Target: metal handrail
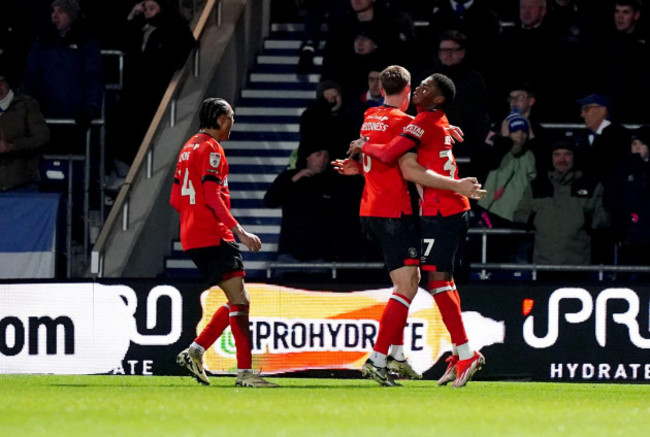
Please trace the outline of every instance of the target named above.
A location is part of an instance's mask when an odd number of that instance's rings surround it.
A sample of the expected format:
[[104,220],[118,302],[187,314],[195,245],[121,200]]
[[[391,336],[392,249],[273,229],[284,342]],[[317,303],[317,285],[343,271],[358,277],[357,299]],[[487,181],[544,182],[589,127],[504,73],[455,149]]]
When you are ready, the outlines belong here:
[[[537,280],[537,271],[570,272],[599,272],[598,280],[603,281],[605,272],[622,273],[650,273],[650,266],[618,265],[608,265],[604,264],[594,265],[586,265],[564,264],[559,265],[553,264],[530,264],[508,263],[470,263],[470,268],[480,269],[484,272],[487,270],[507,270],[532,271],[532,279]],[[488,279],[487,275],[482,274],[482,279]]]
[[118,81],[116,84],[110,83],[105,83],[104,88],[107,90],[115,90],[119,91],[123,89],[124,69],[124,52],[120,50],[108,49],[103,49],[99,52],[104,56],[118,56]]
[[[650,273],[650,266],[616,265],[584,265],[564,264],[560,265],[548,264],[508,263],[488,263],[486,259],[487,245],[486,236],[491,235],[534,235],[533,231],[503,228],[470,228],[467,233],[482,236],[482,261],[477,263],[469,263],[472,269],[481,270],[480,276],[483,280],[489,278],[488,270],[505,270],[532,271],[532,280],[537,280],[537,271],[574,272],[597,272],[599,281],[603,281],[605,272],[624,273]],[[273,270],[285,269],[304,270],[315,268],[328,269],[332,270],[332,279],[336,279],[336,271],[343,269],[383,269],[386,264],[379,262],[300,262],[296,263],[286,262],[269,262],[266,271],[267,278],[271,278]]]
[[306,269],[317,268],[330,269],[332,279],[337,279],[337,270],[352,269],[383,269],[386,265],[382,262],[302,262],[298,263],[284,262],[269,262],[267,268],[267,278],[271,278],[273,269]]
[[[91,129],[93,127],[104,128],[105,120],[102,118],[91,120],[90,126],[86,132],[86,142],[84,155],[64,154],[57,155],[45,154],[42,156],[47,159],[58,159],[68,161],[69,166],[68,199],[68,210],[72,207],[72,197],[71,193],[72,189],[72,161],[84,161],[83,206],[83,219],[84,227],[83,234],[84,256],[87,261],[89,244],[90,230],[89,216],[90,194]],[[49,125],[55,125],[72,126],[77,124],[75,119],[45,118],[45,122]],[[71,250],[70,229],[68,229],[66,240],[68,255],[68,261],[67,272],[69,278],[71,275]],[[67,219],[67,226],[71,227],[71,211]],[[104,179],[103,166],[100,170],[100,181]],[[103,139],[103,130],[101,135]]]
[[[103,275],[103,258],[106,244],[111,233],[121,219],[122,225],[122,230],[127,230],[129,225],[129,199],[131,191],[143,165],[148,165],[145,177],[151,177],[153,162],[153,139],[161,124],[165,114],[170,110],[170,126],[174,127],[175,123],[176,96],[182,81],[192,70],[196,77],[198,73],[198,63],[193,58],[192,62],[187,62],[194,57],[198,56],[198,45],[193,50],[185,65],[174,74],[140,146],[128,173],[91,253],[90,272],[99,276]],[[221,0],[207,0],[203,10],[193,30],[194,39],[198,42],[207,26],[208,21],[215,8],[220,16]]]

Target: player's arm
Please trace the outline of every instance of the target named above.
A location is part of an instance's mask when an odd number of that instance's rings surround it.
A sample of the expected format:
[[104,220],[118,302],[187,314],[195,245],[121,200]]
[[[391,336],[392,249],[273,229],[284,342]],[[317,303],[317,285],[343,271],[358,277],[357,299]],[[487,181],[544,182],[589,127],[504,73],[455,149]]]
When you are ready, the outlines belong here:
[[261,247],[261,241],[256,235],[248,232],[237,222],[224,202],[221,196],[222,181],[217,177],[212,175],[207,175],[203,177],[203,186],[207,205],[211,208],[218,219],[238,237],[239,241],[247,247],[250,251],[255,252],[259,251]]
[[372,143],[364,142],[360,150],[365,154],[386,164],[392,164],[401,156],[407,152],[417,147],[418,141],[411,136],[401,135],[393,138],[388,144]]
[[176,211],[180,213],[180,207],[181,183],[178,178],[174,177],[174,179],[170,197],[170,204]]
[[331,162],[331,164],[336,171],[340,174],[346,176],[363,174],[362,165],[356,159],[350,158],[345,159],[337,159]]
[[472,177],[456,179],[438,173],[422,166],[417,161],[417,155],[414,153],[405,153],[399,160],[400,169],[404,178],[409,181],[425,186],[438,189],[453,191],[472,199],[480,199],[486,194],[486,190],[481,189],[481,185],[476,178]]

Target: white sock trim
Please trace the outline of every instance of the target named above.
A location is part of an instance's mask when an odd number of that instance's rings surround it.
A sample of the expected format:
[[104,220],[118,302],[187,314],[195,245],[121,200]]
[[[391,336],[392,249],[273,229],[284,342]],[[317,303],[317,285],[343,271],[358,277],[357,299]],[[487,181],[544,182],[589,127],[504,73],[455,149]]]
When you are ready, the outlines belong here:
[[406,357],[404,353],[404,346],[402,345],[391,345],[390,352],[390,356],[394,358],[395,360],[400,361],[406,361]]
[[449,285],[444,285],[446,286],[439,287],[429,290],[429,291],[432,296],[437,294],[449,291],[453,291],[453,288]]
[[471,348],[468,341],[465,343],[457,346],[459,359],[462,360],[470,359],[474,356],[474,352]]
[[400,303],[401,303],[408,308],[410,308],[410,304],[406,299],[399,295],[393,294],[392,294],[390,298],[391,299],[395,300]]
[[375,366],[381,368],[385,368],[386,366],[386,361],[387,355],[384,354],[376,351],[373,351],[370,355],[369,359],[370,359]]
[[199,355],[203,355],[205,351],[205,348],[197,343],[196,342],[192,342],[191,346],[189,347],[196,350],[201,354]]

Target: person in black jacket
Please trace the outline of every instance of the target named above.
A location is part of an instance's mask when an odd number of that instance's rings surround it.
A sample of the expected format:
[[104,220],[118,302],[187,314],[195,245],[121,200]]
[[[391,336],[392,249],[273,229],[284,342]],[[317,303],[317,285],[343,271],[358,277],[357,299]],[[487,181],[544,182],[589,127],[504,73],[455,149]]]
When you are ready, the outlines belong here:
[[488,101],[488,89],[483,75],[476,69],[467,55],[468,38],[464,33],[454,30],[450,30],[442,33],[438,43],[434,66],[419,74],[414,83],[419,83],[424,79],[434,73],[441,73],[452,79],[456,87],[456,96],[453,102],[449,104],[445,111],[450,123],[462,127],[464,134],[464,141],[454,145],[454,157],[459,158],[470,158],[477,148],[485,141],[489,128]]
[[629,152],[629,132],[625,127],[612,120],[610,116],[611,101],[603,94],[591,94],[577,101],[581,106],[581,113],[586,129],[578,139],[577,156],[580,160],[585,171],[603,183],[607,179],[613,166]]
[[[131,164],[174,73],[182,67],[195,43],[194,38],[187,23],[165,0],[146,0],[136,3],[128,16],[124,26],[124,39],[123,46],[125,54],[124,83],[118,104],[114,111],[115,119],[108,121],[111,125],[108,134],[116,134],[109,137],[109,152],[113,158],[127,165]],[[118,170],[124,166],[117,165]],[[122,177],[127,174],[117,174]]]
[[103,93],[103,69],[99,44],[84,21],[78,0],[56,0],[52,2],[51,22],[31,46],[26,63],[23,81],[23,90],[39,102],[41,112],[45,118],[60,119],[75,119],[75,125],[70,128],[62,127],[52,131],[50,153],[84,153],[86,140],[86,132],[92,120],[101,116]]
[[[628,130],[621,125],[612,121],[609,116],[610,101],[606,96],[599,94],[591,94],[578,101],[581,106],[581,116],[584,120],[586,129],[579,140],[576,152],[576,157],[580,162],[587,175],[604,184],[609,177],[613,168],[628,152],[630,143]],[[611,227],[592,231],[592,262],[598,264],[612,264],[614,260],[614,238]]]
[[614,168],[606,186],[604,197],[605,206],[612,216],[616,242],[618,246],[618,263],[622,265],[650,265],[650,165],[649,161],[650,133],[650,126],[645,125],[632,132],[631,153]]
[[337,195],[336,174],[328,168],[329,154],[327,150],[316,147],[312,149],[299,151],[298,165],[296,169],[288,169],[279,174],[268,189],[264,197],[264,205],[269,208],[282,207],[282,219],[278,249],[278,260],[284,262],[319,261],[317,262],[331,261],[333,257],[333,239],[332,224],[335,220]]

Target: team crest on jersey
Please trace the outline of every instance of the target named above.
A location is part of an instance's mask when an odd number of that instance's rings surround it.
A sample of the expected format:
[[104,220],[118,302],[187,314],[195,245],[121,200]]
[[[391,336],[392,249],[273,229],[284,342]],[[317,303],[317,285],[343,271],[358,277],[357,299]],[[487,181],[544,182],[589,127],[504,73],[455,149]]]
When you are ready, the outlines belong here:
[[411,124],[404,128],[404,132],[412,135],[418,138],[422,138],[424,131],[421,127],[414,125]]
[[218,153],[210,153],[210,164],[211,166],[216,168],[219,166],[221,158],[221,155]]
[[417,257],[418,253],[417,254],[417,249],[413,247],[409,247],[408,250],[409,257],[413,259]]

